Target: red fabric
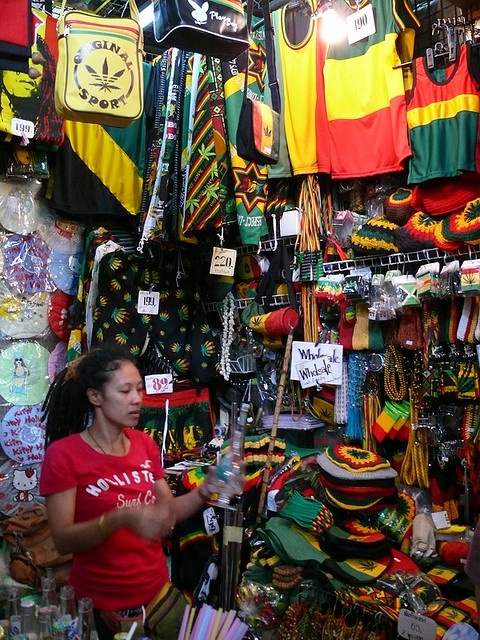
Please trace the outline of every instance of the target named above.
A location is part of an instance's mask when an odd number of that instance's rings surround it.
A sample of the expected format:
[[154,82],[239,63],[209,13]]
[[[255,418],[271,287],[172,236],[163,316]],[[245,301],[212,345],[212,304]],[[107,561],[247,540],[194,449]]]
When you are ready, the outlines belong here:
[[446,178],[438,179],[416,185],[413,191],[412,206],[418,211],[424,211],[433,216],[441,216],[458,212],[464,209],[467,203],[479,197],[480,197],[480,175],[472,172],[467,172],[460,176],[452,178]]
[[[149,436],[138,430],[128,429],[124,432],[131,442],[130,451],[122,458],[109,456],[98,452],[86,443],[78,433],[54,442],[46,449],[40,480],[40,491],[43,496],[77,487],[75,521],[80,522],[94,518],[111,509],[125,507],[136,503],[147,504],[154,501],[154,481],[164,478],[165,472],[161,466],[158,447]],[[160,589],[168,579],[168,569],[160,540],[150,543],[127,529],[120,529],[96,547],[74,554],[69,580],[74,587],[76,598],[91,597],[96,608],[111,610],[136,607],[146,604]]]
[[2,18],[0,21],[0,41],[25,47],[31,47],[34,42],[34,34],[30,0],[0,0],[0,14]]

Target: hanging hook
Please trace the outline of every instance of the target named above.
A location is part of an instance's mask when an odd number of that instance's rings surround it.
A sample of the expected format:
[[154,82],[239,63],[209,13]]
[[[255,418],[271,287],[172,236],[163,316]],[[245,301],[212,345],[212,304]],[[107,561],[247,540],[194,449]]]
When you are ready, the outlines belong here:
[[222,225],[220,229],[220,233],[216,234],[219,239],[220,248],[224,246],[224,226]]
[[273,223],[273,230],[274,238],[273,251],[275,251],[277,249],[278,245],[277,228],[276,219],[276,214],[274,213],[272,213]]
[[182,257],[180,252],[179,251],[177,258],[177,265],[176,282],[177,286],[179,286],[180,280],[183,276],[186,276],[186,273],[184,269]]

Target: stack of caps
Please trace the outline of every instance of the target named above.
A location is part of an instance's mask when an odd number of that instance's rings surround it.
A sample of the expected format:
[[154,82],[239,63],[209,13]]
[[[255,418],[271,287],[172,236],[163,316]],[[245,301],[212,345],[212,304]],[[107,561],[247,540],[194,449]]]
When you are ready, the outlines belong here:
[[329,529],[334,524],[332,512],[320,501],[313,498],[306,498],[297,491],[294,491],[289,497],[284,505],[279,512],[279,515],[293,521],[303,528],[317,535]]
[[[281,463],[285,460],[286,442],[280,438],[275,438],[272,446],[270,442],[270,435],[262,434],[256,435],[247,435],[244,440],[244,448],[243,459],[247,465],[264,465],[270,457],[271,464],[277,464]],[[230,440],[226,440],[221,447],[221,455],[225,455],[230,449]]]
[[397,496],[395,481],[397,473],[391,466],[388,460],[371,451],[347,445],[332,445],[317,457],[320,478],[325,490],[326,497],[333,507],[350,510],[361,511],[376,511],[396,502]]

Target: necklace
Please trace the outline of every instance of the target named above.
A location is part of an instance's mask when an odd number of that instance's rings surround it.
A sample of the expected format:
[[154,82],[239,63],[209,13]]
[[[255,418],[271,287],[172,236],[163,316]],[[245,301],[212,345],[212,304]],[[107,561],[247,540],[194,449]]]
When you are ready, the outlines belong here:
[[90,429],[87,429],[87,431],[89,435],[93,441],[102,452],[105,455],[110,455],[112,454],[108,454],[105,450],[96,439],[93,434],[94,433],[91,433]]

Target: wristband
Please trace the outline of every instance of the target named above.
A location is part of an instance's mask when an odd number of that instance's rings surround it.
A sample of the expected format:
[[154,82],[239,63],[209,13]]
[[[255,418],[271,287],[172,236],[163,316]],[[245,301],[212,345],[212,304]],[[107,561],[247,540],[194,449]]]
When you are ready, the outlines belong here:
[[106,519],[105,514],[102,514],[99,519],[98,521],[98,525],[100,532],[104,538],[108,537],[109,533],[110,533]]

